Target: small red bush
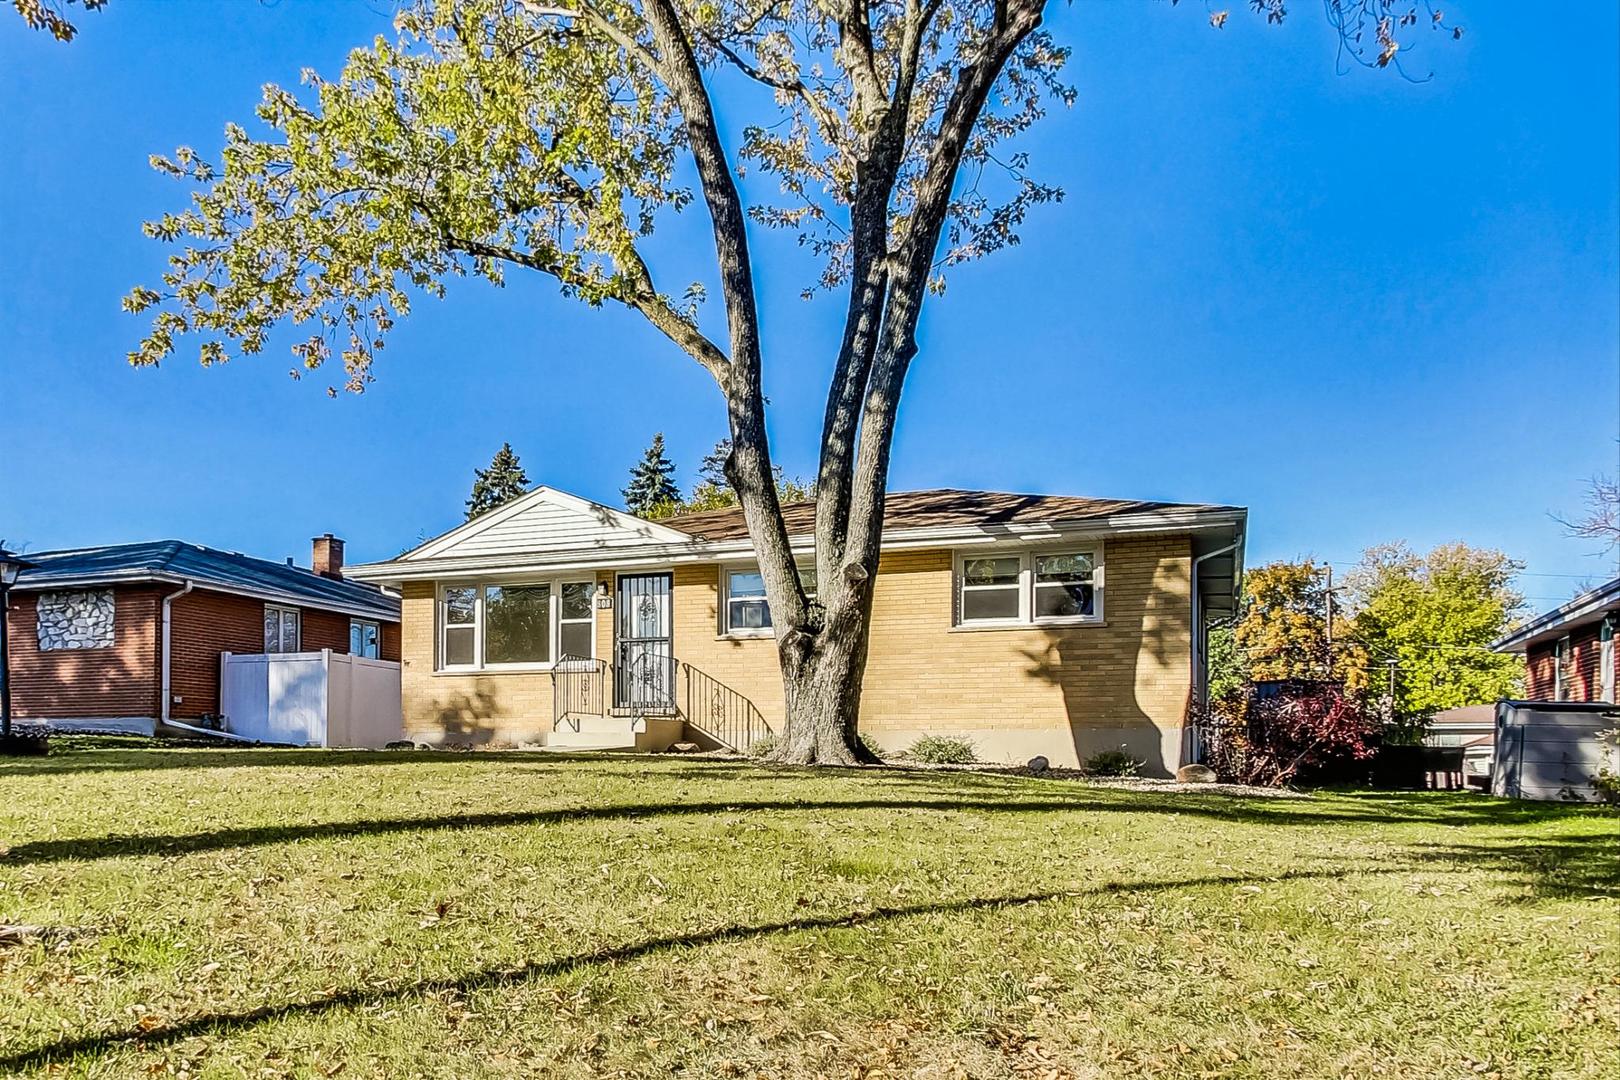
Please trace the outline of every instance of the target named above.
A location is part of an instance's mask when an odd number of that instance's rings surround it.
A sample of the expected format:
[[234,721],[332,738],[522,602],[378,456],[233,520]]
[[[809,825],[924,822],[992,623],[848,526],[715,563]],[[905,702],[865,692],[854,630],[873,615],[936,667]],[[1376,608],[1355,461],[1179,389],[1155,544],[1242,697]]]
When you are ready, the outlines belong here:
[[1333,683],[1291,682],[1263,687],[1251,687],[1247,696],[1227,707],[1228,716],[1203,723],[1204,759],[1225,780],[1277,787],[1349,762],[1369,760],[1376,750],[1380,726],[1358,700]]

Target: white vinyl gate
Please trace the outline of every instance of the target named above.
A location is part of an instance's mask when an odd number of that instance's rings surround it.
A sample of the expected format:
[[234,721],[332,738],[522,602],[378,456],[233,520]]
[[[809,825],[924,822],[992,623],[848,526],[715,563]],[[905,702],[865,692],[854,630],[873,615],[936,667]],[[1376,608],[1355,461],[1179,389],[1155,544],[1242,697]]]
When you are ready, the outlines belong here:
[[224,731],[261,742],[295,746],[379,748],[403,735],[400,664],[323,650],[319,652],[272,654],[221,654],[221,709]]

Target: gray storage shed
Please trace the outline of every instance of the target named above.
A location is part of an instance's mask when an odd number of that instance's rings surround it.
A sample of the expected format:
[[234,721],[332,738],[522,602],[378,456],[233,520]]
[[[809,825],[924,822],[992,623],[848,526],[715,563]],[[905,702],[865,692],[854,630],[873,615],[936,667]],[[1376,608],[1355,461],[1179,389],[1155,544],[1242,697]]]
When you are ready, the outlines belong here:
[[1496,738],[1490,791],[1498,796],[1547,801],[1590,801],[1599,798],[1592,781],[1603,767],[1620,772],[1620,751],[1603,734],[1620,727],[1620,706],[1605,703],[1502,701],[1496,706]]

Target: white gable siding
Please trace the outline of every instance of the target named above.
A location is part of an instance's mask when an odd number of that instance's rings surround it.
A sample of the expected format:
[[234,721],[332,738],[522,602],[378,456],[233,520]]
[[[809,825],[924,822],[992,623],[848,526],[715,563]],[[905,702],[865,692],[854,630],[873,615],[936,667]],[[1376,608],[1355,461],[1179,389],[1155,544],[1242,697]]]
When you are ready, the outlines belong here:
[[507,507],[500,508],[423,546],[406,556],[406,560],[460,558],[565,552],[586,552],[689,540],[684,534],[560,492],[540,488]]

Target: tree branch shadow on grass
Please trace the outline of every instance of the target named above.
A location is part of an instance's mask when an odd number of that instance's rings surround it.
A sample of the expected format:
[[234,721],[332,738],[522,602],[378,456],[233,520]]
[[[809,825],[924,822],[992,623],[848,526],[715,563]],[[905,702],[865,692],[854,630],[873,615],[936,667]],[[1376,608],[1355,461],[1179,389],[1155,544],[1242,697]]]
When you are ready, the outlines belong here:
[[[1355,812],[1336,805],[1318,807],[1292,800],[1239,800],[1223,797],[1095,794],[1085,791],[1071,798],[1017,799],[1013,793],[981,790],[966,798],[931,789],[913,795],[844,799],[717,800],[653,804],[615,804],[449,815],[247,826],[177,834],[122,834],[27,841],[0,850],[0,866],[154,855],[169,857],[208,851],[315,840],[434,831],[508,827],[587,821],[753,813],[828,811],[924,811],[1010,814],[1027,813],[1146,813],[1202,817],[1241,823],[1280,826],[1329,826],[1364,822],[1496,826],[1561,818],[1582,812],[1582,807],[1535,803],[1540,813],[1524,817],[1515,809],[1528,804],[1464,796],[1460,801],[1448,799],[1437,813],[1431,807],[1435,800],[1415,798],[1408,814]],[[1584,808],[1596,814],[1608,813],[1600,808]]]
[[1566,899],[1620,898],[1620,835],[1613,832],[1570,837],[1524,839],[1493,844],[1455,843],[1421,845],[1407,849],[1408,856],[1423,863],[1448,864],[1467,870],[1485,870],[1524,890],[1519,902]]
[[674,950],[756,939],[798,932],[870,925],[896,919],[1002,909],[1085,897],[1129,893],[1153,893],[1205,887],[1234,887],[1249,884],[1338,879],[1351,874],[1381,875],[1399,872],[1407,867],[1383,865],[1328,870],[1296,870],[1273,875],[1220,875],[1164,881],[1110,882],[1088,889],[1038,892],[895,907],[888,906],[836,915],[812,916],[762,924],[722,926],[711,930],[649,939],[641,942],[509,967],[485,968],[459,977],[424,980],[388,988],[341,990],[313,999],[228,1013],[211,1013],[144,1030],[134,1028],[58,1041],[0,1058],[0,1073],[47,1067],[85,1055],[99,1055],[128,1044],[144,1050],[201,1035],[221,1036],[284,1019],[316,1017],[336,1010],[378,1005],[450,992],[461,994],[513,986],[540,979],[560,977],[584,968],[628,962]]

